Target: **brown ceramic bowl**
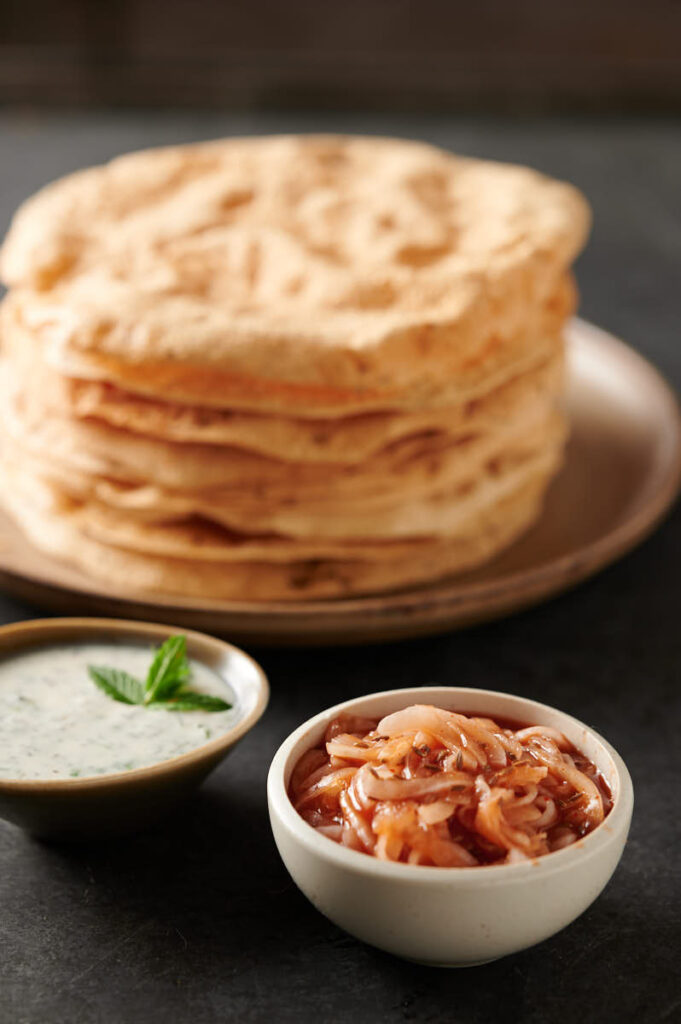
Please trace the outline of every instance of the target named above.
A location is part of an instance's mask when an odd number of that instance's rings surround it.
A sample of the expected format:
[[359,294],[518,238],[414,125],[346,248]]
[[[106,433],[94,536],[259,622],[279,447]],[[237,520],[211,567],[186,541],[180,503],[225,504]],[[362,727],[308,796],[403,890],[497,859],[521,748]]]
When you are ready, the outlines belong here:
[[104,619],[71,618],[28,621],[0,628],[0,658],[40,645],[84,639],[90,641],[111,639],[149,642],[150,646],[160,644],[170,635],[180,632],[186,634],[188,657],[203,663],[226,680],[237,697],[239,715],[233,727],[219,737],[184,754],[149,766],[116,774],[53,780],[14,780],[0,777],[0,816],[37,836],[48,838],[74,840],[93,840],[134,831],[156,822],[182,802],[227,755],[263,714],[269,698],[268,680],[260,666],[244,652],[228,643],[204,634],[159,624]]

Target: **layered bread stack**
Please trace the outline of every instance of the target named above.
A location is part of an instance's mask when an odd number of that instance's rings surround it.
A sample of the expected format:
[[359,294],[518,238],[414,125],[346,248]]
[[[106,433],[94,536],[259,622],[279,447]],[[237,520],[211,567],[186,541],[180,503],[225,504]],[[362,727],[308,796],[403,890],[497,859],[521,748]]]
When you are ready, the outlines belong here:
[[211,598],[271,600],[350,595],[418,583],[477,566],[507,545],[537,518],[548,482],[559,467],[567,429],[560,411],[564,325],[576,302],[569,268],[588,231],[587,205],[575,189],[521,168],[459,158],[425,145],[394,140],[338,137],[275,137],[225,141],[133,154],[71,176],[46,188],[18,211],[2,253],[2,275],[9,288],[2,310],[1,412],[3,501],[35,545],[116,586]]

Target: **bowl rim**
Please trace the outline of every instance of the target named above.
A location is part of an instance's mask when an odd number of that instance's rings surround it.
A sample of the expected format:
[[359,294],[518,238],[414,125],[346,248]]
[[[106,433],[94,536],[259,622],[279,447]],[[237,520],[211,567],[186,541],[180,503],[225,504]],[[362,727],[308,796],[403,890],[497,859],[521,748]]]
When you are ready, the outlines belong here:
[[[112,785],[126,785],[161,776],[213,757],[230,748],[252,728],[262,716],[269,702],[270,690],[268,678],[260,664],[250,655],[230,642],[199,631],[162,623],[121,619],[80,617],[59,617],[25,620],[0,626],[0,657],[51,642],[58,643],[61,636],[65,639],[96,634],[154,639],[165,638],[178,633],[185,635],[189,643],[219,652],[229,652],[234,656],[247,662],[254,671],[256,698],[253,708],[245,715],[239,717],[232,727],[217,737],[182,754],[130,770],[77,777],[17,779],[0,775],[0,792],[32,794],[76,792]],[[193,656],[197,661],[202,658],[194,652]]]
[[[304,722],[283,741],[271,762],[267,782],[267,789],[270,817],[276,816],[280,825],[312,854],[351,872],[412,883],[466,885],[479,884],[483,887],[522,881],[530,877],[537,878],[540,871],[544,877],[583,864],[606,845],[625,842],[634,803],[633,784],[625,762],[611,744],[595,730],[570,714],[552,706],[508,692],[473,687],[425,685],[368,693],[331,706]],[[403,698],[402,707],[414,703],[435,703],[438,697],[449,699],[458,694],[515,701],[523,712],[527,710],[529,722],[535,709],[569,720],[571,725],[583,729],[611,758],[617,783],[617,789],[611,810],[605,819],[591,832],[567,847],[524,862],[448,868],[383,861],[359,851],[349,849],[321,834],[298,814],[290,800],[284,780],[289,761],[295,749],[308,734],[340,713],[357,709],[361,713],[361,703],[377,698]]]

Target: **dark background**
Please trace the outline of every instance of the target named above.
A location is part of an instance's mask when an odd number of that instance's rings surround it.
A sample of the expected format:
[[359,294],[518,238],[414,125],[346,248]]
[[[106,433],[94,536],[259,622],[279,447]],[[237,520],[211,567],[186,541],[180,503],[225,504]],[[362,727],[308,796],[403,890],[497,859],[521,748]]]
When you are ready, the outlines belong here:
[[16,103],[151,106],[209,106],[224,109],[327,109],[540,111],[555,110],[609,111],[678,110],[681,105],[681,4],[672,0],[341,0],[4,0],[0,6],[0,100]]
[[[75,847],[43,845],[0,823],[0,1024],[211,1024],[215,1022],[368,1024],[401,1021],[465,1024],[588,1024],[681,1022],[681,818],[678,814],[681,634],[680,514],[677,510],[646,545],[578,590],[523,615],[463,633],[371,648],[255,652],[271,677],[272,701],[262,722],[202,789],[190,806],[160,829],[124,841]],[[672,1],[476,2],[263,2],[10,2],[0,0],[0,234],[20,200],[58,174],[140,147],[251,132],[338,130],[418,137],[472,155],[523,162],[576,183],[594,207],[594,235],[578,266],[583,315],[634,344],[681,387],[679,272],[681,268],[681,4]],[[544,700],[580,717],[611,739],[629,765],[637,794],[632,833],[619,869],[601,898],[571,927],[538,947],[485,967],[447,971],[409,965],[354,941],[322,918],[294,888],[275,851],[265,811],[265,778],[275,747],[302,720],[342,698],[419,681],[492,687]],[[35,616],[37,610],[0,596],[0,622]]]

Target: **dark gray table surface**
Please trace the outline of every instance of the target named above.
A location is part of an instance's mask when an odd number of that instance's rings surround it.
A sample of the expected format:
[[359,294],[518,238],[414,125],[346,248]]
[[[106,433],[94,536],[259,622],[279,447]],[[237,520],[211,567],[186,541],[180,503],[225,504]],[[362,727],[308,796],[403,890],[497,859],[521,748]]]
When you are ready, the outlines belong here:
[[[374,648],[257,652],[272,681],[272,701],[264,719],[182,813],[160,829],[125,841],[79,847],[45,846],[0,823],[0,1023],[5,1024],[102,1024],[313,1021],[338,1022],[543,1022],[681,1021],[681,836],[680,793],[681,653],[679,549],[681,518],[676,512],[642,548],[579,589],[529,613],[464,633]],[[511,691],[552,703],[586,720],[609,738],[625,758],[633,775],[637,802],[631,836],[618,872],[597,903],[569,928],[541,946],[484,967],[450,972],[409,965],[358,943],[324,920],[295,889],[278,858],[270,833],[265,802],[265,773],[277,745],[297,723],[341,698],[422,681],[475,685]],[[524,162],[576,182],[589,196],[596,212],[593,239],[579,266],[583,315],[620,334],[656,362],[678,387],[681,382],[679,333],[681,250],[681,134],[675,121],[406,119],[129,114],[43,116],[25,113],[0,116],[0,230],[24,195],[54,176],[131,148],[233,133],[338,129],[422,137],[468,153]],[[0,619],[7,622],[37,615],[36,610],[0,597]]]

